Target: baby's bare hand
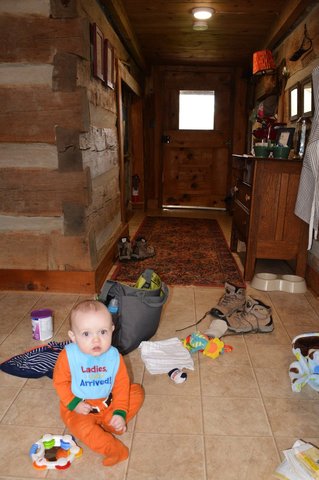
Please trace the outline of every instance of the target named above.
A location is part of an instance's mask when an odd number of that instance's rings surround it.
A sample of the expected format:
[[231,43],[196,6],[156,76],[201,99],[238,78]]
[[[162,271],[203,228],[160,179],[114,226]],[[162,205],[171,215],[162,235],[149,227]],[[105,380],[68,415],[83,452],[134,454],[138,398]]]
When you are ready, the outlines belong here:
[[109,423],[109,425],[113,427],[116,431],[120,431],[125,432],[126,430],[126,425],[125,421],[122,416],[118,415],[113,415]]
[[79,414],[86,415],[90,413],[91,409],[91,405],[90,405],[84,401],[82,401],[75,407],[74,411]]

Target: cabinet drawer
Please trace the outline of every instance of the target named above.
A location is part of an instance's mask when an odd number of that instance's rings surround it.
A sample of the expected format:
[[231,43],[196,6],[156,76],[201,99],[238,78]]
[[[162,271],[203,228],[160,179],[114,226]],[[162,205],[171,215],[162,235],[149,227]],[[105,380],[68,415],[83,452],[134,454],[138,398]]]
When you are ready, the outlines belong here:
[[236,197],[240,203],[241,202],[248,210],[250,210],[251,202],[251,188],[249,185],[242,182],[239,182],[237,186],[238,189],[236,193]]
[[249,229],[249,221],[250,217],[248,213],[235,201],[233,215],[233,221],[235,224],[240,240],[246,242],[248,237]]

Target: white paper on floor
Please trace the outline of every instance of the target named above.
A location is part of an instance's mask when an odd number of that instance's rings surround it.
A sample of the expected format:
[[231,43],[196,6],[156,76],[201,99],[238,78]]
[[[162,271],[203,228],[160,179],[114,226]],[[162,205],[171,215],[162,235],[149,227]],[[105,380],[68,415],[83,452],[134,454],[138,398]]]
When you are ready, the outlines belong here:
[[194,370],[194,363],[189,351],[184,347],[180,339],[175,337],[166,340],[150,342],[151,341],[144,341],[138,346],[141,350],[141,357],[149,373],[154,374],[158,374],[167,373],[174,368]]
[[314,446],[301,440],[297,440],[291,449],[285,450],[283,452],[285,459],[277,468],[273,476],[281,480],[313,480],[318,478],[319,468],[318,462],[319,456],[319,450]]

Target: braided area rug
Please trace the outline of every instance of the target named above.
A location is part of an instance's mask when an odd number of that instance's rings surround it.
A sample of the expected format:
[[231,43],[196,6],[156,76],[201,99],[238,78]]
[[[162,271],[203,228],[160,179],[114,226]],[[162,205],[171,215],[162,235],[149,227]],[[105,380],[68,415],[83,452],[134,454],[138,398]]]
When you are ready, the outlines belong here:
[[[134,284],[142,272],[147,268],[153,269],[167,285],[193,286],[213,286],[223,287],[226,281],[241,286],[245,285],[242,275],[230,250],[217,220],[207,219],[161,217],[146,217],[136,234],[134,238],[141,236],[145,238],[149,246],[155,247],[156,256],[140,261],[129,261],[117,263],[112,279],[123,283]],[[131,239],[132,245],[134,245],[134,239]]]

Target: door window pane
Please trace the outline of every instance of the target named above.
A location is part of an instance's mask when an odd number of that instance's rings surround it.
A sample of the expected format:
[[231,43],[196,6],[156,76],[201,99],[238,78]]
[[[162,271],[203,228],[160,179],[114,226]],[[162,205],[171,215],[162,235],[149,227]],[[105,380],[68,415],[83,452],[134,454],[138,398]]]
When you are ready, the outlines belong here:
[[215,91],[191,91],[183,90],[179,92],[179,130],[214,130],[215,99]]

